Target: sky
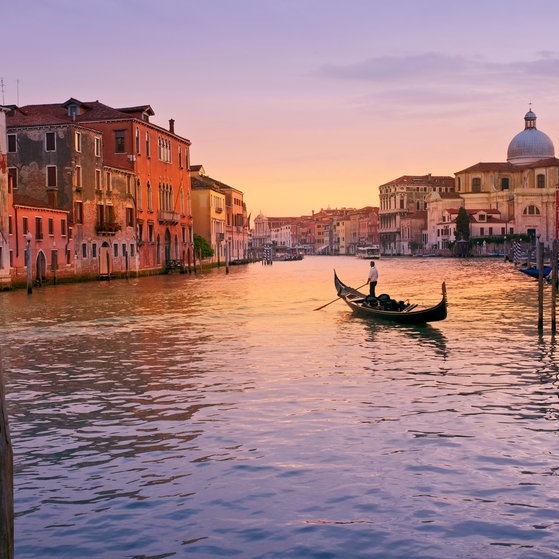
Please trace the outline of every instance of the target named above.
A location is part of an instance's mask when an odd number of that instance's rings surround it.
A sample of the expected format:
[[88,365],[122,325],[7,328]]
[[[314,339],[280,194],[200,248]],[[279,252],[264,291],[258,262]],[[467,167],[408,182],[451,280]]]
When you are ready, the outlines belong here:
[[113,107],[150,105],[156,113],[150,121],[165,128],[175,119],[175,132],[191,141],[191,163],[203,165],[207,175],[242,191],[250,213],[276,217],[308,215],[321,209],[378,205],[378,187],[403,175],[451,175],[479,162],[505,161],[509,141],[524,128],[524,115],[531,107],[538,117],[537,126],[556,143],[559,136],[559,1],[549,0],[256,0],[17,0],[6,11],[2,33],[5,48],[0,67],[3,104],[63,103],[72,96],[84,102],[97,100]]

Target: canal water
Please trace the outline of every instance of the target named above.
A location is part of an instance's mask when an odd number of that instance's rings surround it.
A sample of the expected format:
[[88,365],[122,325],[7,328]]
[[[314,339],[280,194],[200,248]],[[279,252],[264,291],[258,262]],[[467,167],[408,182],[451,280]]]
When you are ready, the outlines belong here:
[[377,292],[429,306],[440,300],[442,280],[447,281],[449,319],[429,326],[397,326],[355,318],[340,300],[319,311],[312,310],[334,299],[333,270],[354,287],[366,282],[369,262],[348,257],[307,257],[302,261],[251,265],[202,273],[69,285],[0,293],[1,364],[5,382],[14,454],[16,559],[150,559],[171,557],[447,559],[452,558],[559,558],[559,386],[556,341],[550,330],[549,288],[545,289],[544,331],[537,330],[537,284],[500,259],[384,258],[377,262],[380,274]]

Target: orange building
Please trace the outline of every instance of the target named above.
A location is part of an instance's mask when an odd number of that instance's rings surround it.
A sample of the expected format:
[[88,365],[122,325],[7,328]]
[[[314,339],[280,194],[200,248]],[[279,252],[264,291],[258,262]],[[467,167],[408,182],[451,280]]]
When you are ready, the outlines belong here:
[[7,117],[8,147],[8,171],[17,194],[30,196],[53,208],[71,212],[69,221],[74,241],[74,263],[76,275],[87,276],[157,272],[173,266],[190,264],[192,257],[192,226],[190,178],[188,173],[190,141],[175,134],[173,121],[169,121],[169,130],[149,122],[154,111],[148,105],[116,109],[95,101],[84,103],[71,97],[66,103],[12,107]]

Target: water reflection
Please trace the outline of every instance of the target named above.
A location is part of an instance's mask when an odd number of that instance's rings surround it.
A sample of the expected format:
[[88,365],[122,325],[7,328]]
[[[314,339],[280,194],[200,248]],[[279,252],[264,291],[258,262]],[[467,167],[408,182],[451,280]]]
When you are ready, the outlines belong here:
[[463,556],[520,559],[555,556],[559,513],[556,508],[558,375],[556,339],[546,331],[538,337],[533,304],[533,285],[498,262],[381,260],[381,281],[392,290],[425,305],[440,294],[440,278],[446,279],[449,297],[449,319],[436,325],[414,326],[388,324],[354,317],[343,304],[333,304],[318,313],[311,310],[333,298],[332,268],[340,269],[355,286],[363,282],[363,262],[345,258],[311,258],[298,262],[233,270],[228,278],[219,270],[198,278],[177,276],[39,290],[31,298],[14,292],[0,296],[0,333],[3,339],[2,366],[7,383],[16,471],[16,559],[201,557],[236,556],[246,558],[298,557],[377,558],[427,557],[434,559]]

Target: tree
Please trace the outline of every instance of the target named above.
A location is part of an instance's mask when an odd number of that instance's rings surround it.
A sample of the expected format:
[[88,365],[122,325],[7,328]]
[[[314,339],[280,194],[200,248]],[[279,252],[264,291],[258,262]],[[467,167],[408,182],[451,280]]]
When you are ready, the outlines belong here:
[[214,255],[214,251],[211,247],[207,240],[199,235],[194,234],[194,243],[195,253],[202,258],[212,257]]
[[470,237],[470,228],[469,217],[464,207],[460,207],[457,216],[456,221],[455,238],[456,236],[455,253],[458,256],[465,257],[469,255]]
[[470,237],[470,226],[469,217],[464,207],[460,207],[458,213],[456,221],[456,229],[455,234],[457,242],[461,240],[469,241]]

